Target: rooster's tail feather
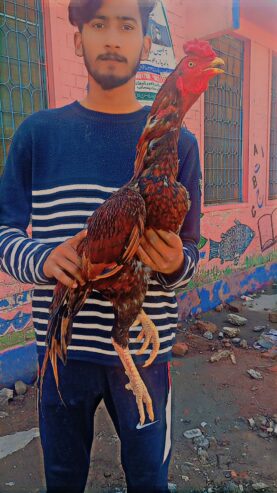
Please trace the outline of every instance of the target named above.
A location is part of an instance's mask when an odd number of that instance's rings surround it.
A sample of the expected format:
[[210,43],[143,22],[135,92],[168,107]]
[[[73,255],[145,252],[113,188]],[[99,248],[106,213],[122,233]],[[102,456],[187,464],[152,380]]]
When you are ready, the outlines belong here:
[[91,286],[87,284],[83,287],[79,286],[79,289],[69,289],[62,285],[58,284],[56,288],[52,304],[50,307],[50,312],[46,338],[47,347],[41,371],[40,390],[40,399],[42,395],[42,389],[44,376],[47,368],[48,360],[50,359],[56,384],[57,390],[62,401],[61,394],[59,388],[58,365],[58,357],[65,366],[67,359],[67,350],[72,338],[72,327],[74,318],[83,306],[91,290]]

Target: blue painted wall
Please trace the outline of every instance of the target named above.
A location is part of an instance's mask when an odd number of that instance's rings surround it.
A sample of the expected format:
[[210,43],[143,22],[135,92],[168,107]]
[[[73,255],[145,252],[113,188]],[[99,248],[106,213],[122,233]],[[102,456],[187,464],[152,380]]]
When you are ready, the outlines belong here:
[[[208,311],[224,301],[229,301],[242,294],[253,292],[265,285],[277,279],[277,263],[253,268],[247,272],[244,271],[227,277],[212,284],[193,289],[178,296],[179,312],[179,319],[183,320],[189,315]],[[36,379],[37,365],[36,344],[33,342],[24,346],[8,349],[0,353],[0,387],[12,387],[16,380],[20,379],[30,384]]]
[[32,342],[24,346],[9,349],[0,353],[0,388],[5,387],[12,387],[17,380],[23,380],[26,384],[30,384],[35,381],[37,372],[37,360],[36,343]]

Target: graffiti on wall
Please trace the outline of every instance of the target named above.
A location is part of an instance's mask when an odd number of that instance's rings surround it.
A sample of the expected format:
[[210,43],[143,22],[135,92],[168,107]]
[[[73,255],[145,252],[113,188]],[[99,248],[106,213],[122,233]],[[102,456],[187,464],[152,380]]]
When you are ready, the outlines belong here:
[[6,312],[0,316],[0,337],[15,332],[21,331],[29,327],[31,322],[31,314],[20,310],[15,313]]
[[32,321],[31,308],[32,290],[16,293],[0,300],[0,350],[17,345],[21,341],[23,344],[33,326]]
[[[200,239],[198,244],[197,246],[198,250],[202,250],[206,244],[208,240],[207,238],[206,238],[202,235],[200,235]],[[200,258],[205,258],[206,254],[206,252],[202,252],[204,251],[200,252]],[[202,213],[201,212],[200,216],[201,220],[204,215],[203,213]]]
[[[263,214],[258,220],[257,225],[259,236],[261,251],[263,252],[274,245],[277,241],[276,221],[277,219],[277,209],[273,209],[272,213]],[[252,182],[253,190],[255,191],[256,199],[256,203],[251,206],[252,217],[255,218],[257,214],[257,210],[262,209],[264,205],[264,194],[260,193],[259,180],[261,168],[261,162],[265,156],[262,144],[259,151],[258,145],[254,144],[254,155],[255,163],[253,171]]]
[[261,248],[262,252],[273,246],[277,243],[277,208],[270,213],[262,215],[258,220],[258,228],[260,243]]
[[[251,210],[253,219],[256,216],[257,212],[257,206],[259,210],[263,207],[264,203],[264,195],[260,193],[259,181],[261,166],[260,162],[257,161],[254,166],[254,172],[252,176],[252,184],[253,188],[255,191],[256,199],[256,203],[252,205],[252,209]],[[254,157],[256,161],[256,156],[260,155],[259,154],[258,148],[256,144],[254,144]],[[264,153],[263,146],[261,146],[261,157],[263,160],[264,156]]]
[[20,305],[26,304],[27,303],[31,303],[32,299],[32,290],[27,290],[29,291],[25,291],[18,293],[16,293],[11,296],[1,299],[0,300],[0,315],[3,310],[10,310]]
[[239,220],[235,220],[235,225],[230,228],[224,233],[221,234],[221,241],[215,241],[210,238],[210,249],[209,260],[219,258],[222,264],[226,261],[233,261],[235,266],[237,265],[241,256],[249,246],[255,236],[255,232],[246,224],[242,224]]

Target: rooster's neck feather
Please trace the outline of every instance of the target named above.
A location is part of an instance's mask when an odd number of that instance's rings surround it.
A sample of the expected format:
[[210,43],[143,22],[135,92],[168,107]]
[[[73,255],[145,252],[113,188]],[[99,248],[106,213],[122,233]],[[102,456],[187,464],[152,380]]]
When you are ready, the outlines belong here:
[[[179,134],[182,122],[187,109],[187,104],[183,94],[177,87],[177,83],[179,75],[179,66],[170,74],[158,93],[148,116],[146,124],[137,146],[137,153],[135,163],[134,179],[138,178],[144,170],[158,163],[160,172],[169,175],[176,177],[178,170],[178,158],[177,151]],[[165,139],[167,142],[167,147],[162,146],[163,150],[166,148],[171,150],[170,155],[167,155],[168,160],[159,160],[158,149]]]

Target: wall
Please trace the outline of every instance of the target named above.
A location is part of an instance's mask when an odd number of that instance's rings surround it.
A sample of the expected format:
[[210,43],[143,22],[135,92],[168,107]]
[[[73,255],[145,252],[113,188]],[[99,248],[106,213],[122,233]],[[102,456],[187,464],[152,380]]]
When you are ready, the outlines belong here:
[[[243,204],[238,204],[206,207],[202,202],[203,217],[201,221],[202,245],[200,252],[201,257],[198,273],[189,286],[189,291],[210,283],[214,288],[216,281],[231,279],[234,276],[241,279],[241,288],[236,284],[238,293],[248,286],[243,281],[255,266],[272,264],[276,263],[277,253],[276,249],[277,235],[277,200],[268,200],[268,187],[270,128],[271,62],[272,48],[277,48],[276,28],[274,34],[271,28],[273,15],[277,19],[277,4],[271,8],[268,32],[264,19],[261,27],[247,19],[249,5],[242,0],[244,17],[240,17],[239,27],[228,32],[245,40],[244,123],[244,161],[243,165],[244,175]],[[182,57],[182,45],[188,34],[202,30],[206,18],[207,38],[217,36],[211,32],[212,5],[208,16],[198,16],[199,7],[203,6],[203,0],[185,0],[186,12],[183,8],[184,2],[177,0],[166,0],[172,37],[176,47],[177,58]],[[193,107],[194,115],[186,119],[186,126],[196,134],[200,147],[200,152],[203,164],[204,140],[204,130],[203,99]],[[221,2],[221,14],[226,13],[224,20],[217,23],[216,35],[227,33],[226,24],[231,22],[229,2]],[[214,306],[215,301],[212,287],[209,295],[210,305],[204,296],[202,310]],[[189,306],[188,296],[185,294],[179,298],[183,314],[187,313],[185,305]],[[264,270],[259,273],[259,282],[270,278]],[[201,310],[201,301],[194,299],[195,305]],[[272,270],[270,275],[276,277],[276,271]],[[258,11],[256,13],[257,23],[259,20]],[[232,291],[228,286],[227,293]],[[218,2],[214,3],[218,7]]]

